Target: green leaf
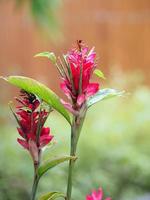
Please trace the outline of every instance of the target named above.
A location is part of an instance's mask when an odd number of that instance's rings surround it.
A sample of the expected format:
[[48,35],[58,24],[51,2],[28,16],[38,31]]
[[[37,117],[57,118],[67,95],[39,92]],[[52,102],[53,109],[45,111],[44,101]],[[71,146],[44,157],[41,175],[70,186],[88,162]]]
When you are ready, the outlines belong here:
[[95,95],[90,98],[89,99],[87,103],[88,108],[89,107],[98,102],[104,100],[114,97],[118,96],[122,96],[125,92],[126,91],[118,91],[114,89],[108,88],[104,89],[102,89],[98,91]]
[[57,192],[50,192],[46,194],[39,198],[41,199],[38,200],[53,200],[57,198],[60,198],[61,197],[65,199],[65,195],[63,193]]
[[36,95],[40,98],[44,100],[46,103],[50,105],[56,110],[64,116],[69,123],[71,123],[70,121],[70,117],[67,111],[64,107],[62,103],[60,102],[60,98],[51,90],[48,87],[41,83],[33,79],[27,77],[19,76],[10,76],[5,78],[3,76],[2,78],[13,85],[14,85],[22,89],[23,89],[28,92],[32,93]]
[[102,71],[98,69],[95,69],[94,71],[94,75],[95,73],[99,78],[106,79]]
[[58,165],[59,164],[72,159],[73,160],[77,159],[75,158],[77,157],[67,156],[63,156],[63,157],[52,159],[54,160],[48,160],[43,163],[38,169],[38,172],[39,178],[46,172],[50,169]]
[[54,53],[52,52],[42,52],[37,54],[33,57],[46,57],[51,60],[53,64],[55,64],[57,60],[57,59]]

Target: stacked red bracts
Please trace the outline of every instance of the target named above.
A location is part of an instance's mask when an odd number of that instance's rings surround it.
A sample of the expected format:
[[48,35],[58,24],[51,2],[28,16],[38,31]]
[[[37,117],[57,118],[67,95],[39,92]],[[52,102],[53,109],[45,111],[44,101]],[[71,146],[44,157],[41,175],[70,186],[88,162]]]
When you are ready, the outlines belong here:
[[[103,196],[103,192],[101,188],[100,188],[97,190],[99,191],[93,190],[92,194],[86,196],[86,200],[102,200]],[[107,200],[111,200],[111,198],[107,197],[109,198],[104,199]]]
[[64,57],[65,65],[65,69],[62,62],[61,63],[61,73],[63,81],[61,84],[61,88],[64,92],[67,97],[72,100],[72,104],[64,102],[62,103],[72,112],[76,111],[74,110],[79,110],[89,97],[93,95],[98,92],[99,88],[99,84],[97,83],[91,83],[90,80],[94,70],[96,68],[96,64],[95,60],[96,54],[93,47],[89,52],[89,48],[82,44],[82,41],[77,41],[78,47],[79,48],[75,48],[68,52]]
[[38,161],[39,154],[42,148],[48,144],[52,139],[53,137],[50,133],[50,128],[46,127],[44,127],[44,124],[47,118],[49,113],[45,109],[41,109],[41,104],[40,102],[34,94],[28,93],[24,91],[21,91],[20,98],[16,98],[16,99],[19,104],[19,106],[17,106],[17,110],[15,114],[17,120],[19,125],[19,127],[17,128],[20,135],[23,139],[18,138],[17,140],[20,145],[29,151],[34,161]]

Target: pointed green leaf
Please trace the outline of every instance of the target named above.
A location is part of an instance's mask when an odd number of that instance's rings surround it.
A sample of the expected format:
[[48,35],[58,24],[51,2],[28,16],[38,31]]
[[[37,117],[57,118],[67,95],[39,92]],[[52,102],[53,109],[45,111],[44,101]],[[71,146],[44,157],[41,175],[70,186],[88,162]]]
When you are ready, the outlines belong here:
[[94,75],[95,73],[99,78],[106,79],[102,71],[98,69],[95,69],[94,71]]
[[33,79],[27,77],[19,76],[8,76],[10,77],[2,78],[7,81],[13,85],[14,85],[22,89],[23,89],[28,92],[32,93],[36,95],[43,100],[48,104],[50,105],[56,110],[64,116],[69,123],[70,123],[70,117],[67,111],[64,107],[62,103],[60,102],[60,98],[51,90],[48,87],[41,83]]
[[60,198],[60,197],[65,199],[65,195],[63,193],[57,192],[50,192],[46,194],[39,198],[41,199],[38,200],[55,200],[56,198]]
[[54,160],[49,160],[44,162],[39,168],[38,171],[39,178],[46,172],[50,169],[56,166],[61,163],[62,163],[71,159],[74,160],[76,159],[76,157],[68,156],[63,156],[63,157],[52,159]]
[[57,59],[54,53],[52,52],[42,52],[37,54],[33,57],[46,57],[51,60],[53,64],[55,64]]
[[98,91],[95,95],[90,98],[89,99],[87,103],[88,108],[89,107],[98,102],[103,100],[117,96],[121,96],[126,92],[122,91],[118,91],[114,89],[106,88],[107,89],[102,89]]

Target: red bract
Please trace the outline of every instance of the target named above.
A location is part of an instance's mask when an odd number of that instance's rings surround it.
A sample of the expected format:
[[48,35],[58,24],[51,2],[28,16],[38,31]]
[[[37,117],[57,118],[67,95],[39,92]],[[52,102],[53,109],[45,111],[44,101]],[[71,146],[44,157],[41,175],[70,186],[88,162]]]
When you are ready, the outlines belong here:
[[50,128],[48,128],[44,127],[44,124],[48,116],[48,112],[44,109],[45,110],[40,109],[40,102],[36,97],[35,95],[28,93],[24,91],[21,91],[21,95],[19,96],[22,98],[17,98],[15,99],[19,102],[19,106],[17,106],[16,116],[17,122],[18,120],[19,127],[17,128],[20,135],[23,139],[18,138],[17,140],[19,144],[25,148],[25,149],[29,150],[32,156],[33,157],[37,157],[34,154],[46,145],[51,141],[53,137],[50,133]]
[[[83,45],[81,41],[78,41],[78,48],[75,48],[68,52],[66,56],[65,55],[65,59],[67,70],[61,70],[63,71],[62,76],[63,81],[61,84],[61,88],[64,92],[67,97],[72,100],[73,104],[75,105],[75,104],[79,107],[81,107],[84,102],[91,96],[95,94],[99,89],[99,84],[97,83],[90,83],[90,79],[94,70],[96,66],[95,60],[96,54],[93,47],[89,52],[89,48]],[[65,104],[64,104],[67,108],[71,110],[71,105]]]
[[[103,192],[101,188],[100,188],[97,190],[99,191],[93,190],[92,194],[86,196],[86,200],[102,200],[103,196]],[[111,200],[111,198],[107,197],[109,198],[104,199],[107,200]]]

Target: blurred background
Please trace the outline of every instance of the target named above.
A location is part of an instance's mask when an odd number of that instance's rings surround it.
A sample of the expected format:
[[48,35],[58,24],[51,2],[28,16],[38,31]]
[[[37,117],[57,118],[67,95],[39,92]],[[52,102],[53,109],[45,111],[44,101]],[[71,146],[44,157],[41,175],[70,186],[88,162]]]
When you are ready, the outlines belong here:
[[[0,0],[0,75],[22,75],[34,78],[46,84],[58,94],[63,97],[58,84],[60,81],[57,71],[47,59],[33,57],[36,53],[44,51],[53,51],[58,55],[65,52],[73,46],[74,42],[78,39],[83,39],[90,47],[95,46],[98,59],[98,68],[104,72],[107,79],[101,82],[101,87],[112,87],[118,89],[124,89],[128,92],[125,97],[106,101],[93,106],[89,111],[85,123],[80,140],[78,153],[79,157],[75,172],[76,178],[74,182],[74,200],[81,200],[85,199],[85,195],[95,188],[102,186],[106,196],[110,196],[115,200],[150,200],[150,105],[149,101],[150,97],[150,54],[150,0],[138,0],[134,1],[128,0],[92,0],[78,0],[74,1],[68,0]],[[30,158],[27,152],[17,144],[16,139],[18,135],[16,129],[16,123],[11,114],[7,104],[11,99],[18,94],[18,90],[4,82],[0,79],[0,86],[1,90],[0,99],[0,189],[0,200],[28,200],[30,194],[33,171]],[[47,122],[47,125],[51,127],[52,131],[55,136],[56,144],[45,150],[45,158],[49,158],[54,154],[68,154],[69,150],[69,128],[64,119],[58,114],[53,112]],[[67,175],[67,162],[46,174],[42,179],[38,189],[39,195],[49,191],[56,190],[65,191]]]

